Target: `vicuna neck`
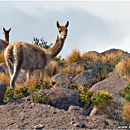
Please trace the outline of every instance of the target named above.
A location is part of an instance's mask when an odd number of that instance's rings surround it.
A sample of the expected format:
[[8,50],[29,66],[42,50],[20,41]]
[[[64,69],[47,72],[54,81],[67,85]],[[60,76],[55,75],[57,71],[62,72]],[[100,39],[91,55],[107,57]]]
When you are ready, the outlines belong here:
[[47,49],[47,51],[51,53],[51,58],[53,58],[59,54],[64,44],[64,39],[59,38],[59,36],[57,36],[57,39],[54,45],[51,49]]
[[5,34],[4,37],[5,37],[5,41],[9,42],[9,34]]

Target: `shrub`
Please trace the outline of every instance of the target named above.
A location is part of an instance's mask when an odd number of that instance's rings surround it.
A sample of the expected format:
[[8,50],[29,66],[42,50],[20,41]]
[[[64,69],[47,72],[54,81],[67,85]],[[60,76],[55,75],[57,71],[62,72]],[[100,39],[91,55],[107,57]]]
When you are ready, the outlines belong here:
[[94,78],[92,78],[92,81],[94,84],[107,78],[107,76],[103,74],[102,75],[99,73],[98,72]]
[[51,103],[51,99],[43,92],[44,93],[36,94],[32,95],[31,97],[31,101],[35,101],[33,102],[39,103],[50,104]]
[[13,88],[7,87],[7,89],[4,96],[4,102],[9,102],[12,97],[13,97],[14,93],[14,92]]
[[126,99],[126,101],[130,102],[130,83],[125,87],[124,86],[123,91],[118,93],[120,96]]
[[70,84],[70,89],[77,89],[77,84]]
[[32,43],[35,45],[37,45],[43,48],[47,49],[52,48],[50,47],[54,44],[52,43],[48,45],[47,46],[47,42],[42,38],[40,39],[33,37],[33,39]]
[[28,87],[28,91],[30,94],[37,91],[45,89],[50,89],[52,86],[47,82],[42,80],[44,79],[41,77],[40,81],[36,81],[33,85]]
[[28,87],[26,86],[22,86],[24,87],[19,87],[15,88],[14,92],[15,96],[17,99],[21,99],[22,98],[30,95],[30,93],[28,91]]
[[91,101],[92,103],[92,97],[94,92],[92,91],[88,91],[90,90],[86,89],[85,93],[82,93],[82,90],[80,89],[79,88],[78,92],[80,96],[81,100],[81,103],[85,108],[87,104],[88,105]]
[[107,93],[101,93],[101,95],[98,91],[97,95],[93,100],[93,106],[94,104],[97,108],[102,109],[104,109],[106,105],[110,105],[110,104],[113,100],[113,99],[112,95],[111,95]]

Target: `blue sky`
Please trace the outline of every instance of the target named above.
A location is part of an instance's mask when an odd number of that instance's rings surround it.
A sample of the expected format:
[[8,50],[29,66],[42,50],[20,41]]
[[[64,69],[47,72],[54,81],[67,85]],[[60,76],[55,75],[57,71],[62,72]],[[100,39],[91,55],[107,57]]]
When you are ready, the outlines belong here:
[[71,23],[68,28],[68,36],[65,42],[63,49],[59,55],[63,57],[67,56],[71,53],[72,49],[76,48],[80,50],[81,52],[94,51],[102,52],[112,48],[117,48],[126,51],[130,52],[130,1],[124,1],[126,2],[120,1],[81,1],[83,2],[75,1],[61,1],[63,2],[57,1],[42,1],[36,2],[38,1],[12,1],[14,2],[8,1],[0,1],[0,38],[3,39],[3,26],[7,29],[12,28],[10,35],[10,42],[19,41],[23,41],[27,42],[32,43],[33,37],[42,38],[42,37],[47,41],[54,44],[57,36],[57,32],[56,21],[59,21],[60,25],[65,25],[67,20]]

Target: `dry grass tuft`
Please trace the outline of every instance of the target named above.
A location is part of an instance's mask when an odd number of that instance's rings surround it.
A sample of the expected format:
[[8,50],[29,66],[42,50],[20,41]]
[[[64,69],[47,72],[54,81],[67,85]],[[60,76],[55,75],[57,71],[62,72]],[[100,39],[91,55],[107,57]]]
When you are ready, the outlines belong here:
[[[37,78],[36,74],[32,74],[34,75],[30,77],[30,79],[25,81],[24,85],[21,86],[33,86],[36,82],[40,82],[41,78],[41,76],[42,78],[42,80],[49,83],[50,85],[51,81],[51,78],[47,75],[42,76],[41,71],[40,73],[40,77],[39,75],[40,78]],[[21,85],[17,84],[16,83],[16,87]],[[39,71],[34,71],[38,73],[39,73]]]
[[45,68],[45,76],[47,76],[51,77],[58,73],[58,62],[53,60],[52,60],[48,67]]
[[80,50],[79,52],[76,48],[74,49],[73,49],[71,54],[68,56],[67,55],[66,61],[69,65],[70,64],[77,61],[81,61],[81,55]]
[[126,102],[128,103],[125,103],[124,108],[122,114],[122,118],[126,126],[127,125],[130,123],[130,102]]
[[0,53],[0,63],[1,63],[5,62],[4,55],[4,51],[3,49]]
[[74,67],[70,69],[69,67],[68,67],[61,69],[60,70],[61,73],[65,73],[71,75],[71,76],[75,76],[84,71],[84,68],[81,66],[79,66],[75,68]]
[[107,60],[111,62],[112,63],[114,63],[114,60],[119,56],[125,54],[121,51],[119,49],[116,53],[106,54],[103,59],[106,61]]
[[116,65],[115,70],[116,73],[117,71],[120,75],[124,76],[124,74],[127,78],[129,76],[130,78],[130,58],[129,58],[126,60],[124,59]]
[[6,87],[10,86],[10,79],[9,74],[4,73],[0,73],[0,80],[1,80],[8,86]]

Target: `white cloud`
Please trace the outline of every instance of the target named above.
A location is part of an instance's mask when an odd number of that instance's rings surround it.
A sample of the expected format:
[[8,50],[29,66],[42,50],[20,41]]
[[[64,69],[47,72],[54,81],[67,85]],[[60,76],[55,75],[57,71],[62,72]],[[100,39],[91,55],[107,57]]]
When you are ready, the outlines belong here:
[[[87,51],[91,50],[100,52],[114,47],[122,49],[129,49],[129,44],[128,44],[130,40],[129,36],[130,24],[129,26],[130,20],[129,16],[130,8],[130,2],[101,2],[103,1],[97,2],[68,2],[64,1],[60,2],[38,2],[0,2],[0,12],[1,22],[0,27],[2,31],[3,26],[8,29],[8,28],[12,27],[11,34],[10,42],[17,41],[25,41],[31,43],[34,36],[39,38],[43,37],[46,41],[55,43],[56,38],[57,34],[56,22],[58,19],[62,26],[64,25],[68,19],[70,21],[69,30],[68,36],[65,42],[65,46],[60,54],[64,57],[68,55],[73,50],[71,49],[76,47],[82,51]],[[1,39],[3,36],[1,30],[0,35]]]

